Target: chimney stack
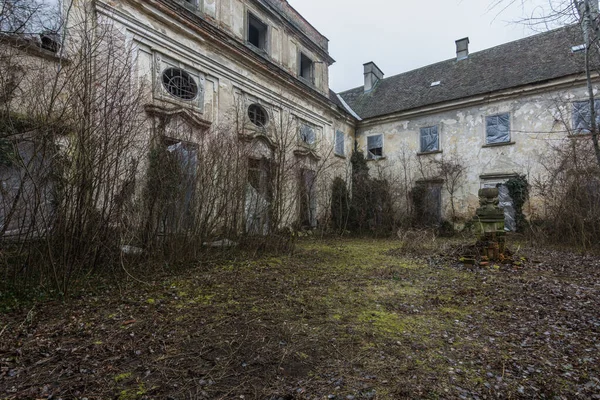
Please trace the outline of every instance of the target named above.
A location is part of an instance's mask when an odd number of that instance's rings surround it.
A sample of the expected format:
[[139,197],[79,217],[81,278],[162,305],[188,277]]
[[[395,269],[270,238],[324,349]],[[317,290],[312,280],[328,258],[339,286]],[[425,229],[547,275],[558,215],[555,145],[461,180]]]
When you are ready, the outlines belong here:
[[457,61],[464,60],[468,58],[469,54],[469,44],[470,42],[468,37],[461,39],[455,41],[456,45],[456,47]]
[[383,79],[384,75],[382,71],[377,66],[373,61],[368,63],[364,64],[364,93],[371,91],[379,81]]

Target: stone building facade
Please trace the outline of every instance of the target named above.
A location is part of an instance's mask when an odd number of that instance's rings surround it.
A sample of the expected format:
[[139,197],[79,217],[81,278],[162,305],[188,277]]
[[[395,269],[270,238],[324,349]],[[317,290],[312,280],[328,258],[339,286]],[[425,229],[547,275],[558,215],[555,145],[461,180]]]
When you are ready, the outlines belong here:
[[[200,138],[228,129],[235,139],[248,145],[248,152],[244,154],[248,184],[245,192],[244,229],[251,233],[265,233],[269,230],[268,215],[272,195],[263,183],[272,177],[265,167],[281,163],[276,154],[285,154],[294,183],[285,187],[283,218],[278,219],[277,228],[296,225],[308,229],[326,221],[330,210],[331,184],[336,176],[350,182],[350,156],[355,147],[368,157],[371,173],[389,180],[397,189],[394,200],[399,210],[409,209],[410,191],[416,186],[424,187],[436,223],[444,219],[468,220],[478,206],[477,192],[480,187],[500,185],[511,177],[524,174],[533,180],[545,173],[539,161],[547,154],[553,141],[584,136],[587,127],[585,104],[586,92],[581,33],[579,27],[567,27],[471,54],[467,38],[456,41],[457,58],[387,78],[374,62],[364,64],[364,86],[337,94],[329,89],[329,67],[334,61],[328,51],[328,40],[284,0],[101,0],[64,2],[69,14],[64,37],[77,43],[78,37],[69,33],[86,16],[93,15],[100,27],[109,26],[117,32],[120,45],[133,60],[132,74],[144,92],[144,113],[148,117],[146,142],[160,137],[165,151],[178,153],[189,163],[196,160]],[[465,166],[464,176],[451,195],[448,190],[448,181],[438,171],[443,162],[454,162]],[[511,198],[504,198],[509,226],[511,222]],[[533,198],[528,211],[533,212],[541,205]]]

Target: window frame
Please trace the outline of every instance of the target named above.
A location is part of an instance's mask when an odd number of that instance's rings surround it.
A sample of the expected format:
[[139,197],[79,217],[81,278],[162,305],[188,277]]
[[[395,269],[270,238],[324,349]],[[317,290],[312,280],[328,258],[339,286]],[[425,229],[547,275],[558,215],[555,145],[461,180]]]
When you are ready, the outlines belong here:
[[[300,121],[300,124],[298,128],[298,140],[301,145],[307,147],[312,148],[316,145],[317,141],[317,130],[315,125],[309,123],[304,121]],[[312,130],[314,139],[312,143],[310,143],[304,140],[303,133],[302,131],[303,127],[307,127],[311,129]]]
[[[300,50],[298,57],[298,77],[302,80],[314,86],[315,80],[315,61],[304,52]],[[304,70],[303,65],[303,59],[307,59],[310,63],[309,76],[307,77],[303,75]]]
[[[341,157],[346,157],[345,140],[345,132],[342,132],[344,131],[337,129],[339,130],[335,130],[334,135],[334,155]],[[341,147],[341,152],[342,153],[338,152],[338,135],[341,134],[341,140],[342,138]]]
[[[368,135],[367,138],[366,148],[367,152],[367,160],[375,160],[373,161],[379,160],[385,158],[385,154],[384,150],[385,146],[385,137],[383,133],[379,134],[376,134]],[[378,137],[376,136],[381,136],[381,155],[370,155],[372,154],[369,147],[369,138],[372,137]]]
[[[246,114],[249,120],[253,126],[259,129],[265,129],[268,125],[270,121],[269,115],[267,111],[264,106],[257,102],[252,102],[254,103],[249,104],[246,110]],[[260,125],[253,121],[251,115],[250,115],[252,107],[255,107],[260,110],[264,113],[264,124]]]
[[[180,101],[187,102],[191,103],[197,100],[200,94],[201,90],[198,80],[200,79],[194,77],[194,75],[185,69],[179,66],[169,66],[163,69],[160,77],[163,88],[168,95]],[[177,95],[170,91],[165,80],[166,73],[171,70],[180,72],[182,79],[185,76],[192,81],[195,88],[195,92],[193,97],[187,98]],[[183,91],[181,88],[178,90]]]
[[[420,153],[424,154],[427,153],[433,153],[441,151],[440,140],[440,129],[439,125],[429,125],[431,126],[421,127],[419,131],[419,145]],[[436,146],[435,150],[427,150],[423,148],[423,135],[425,130],[429,130],[433,129],[434,127],[436,131]]]
[[[263,19],[259,18],[256,13],[248,9],[246,13],[245,40],[246,44],[250,46],[253,49],[268,55],[269,53],[269,48],[270,28],[268,24],[263,21]],[[259,47],[250,41],[250,29],[252,23],[256,23],[260,25],[259,36]],[[263,40],[263,47],[260,47],[261,37],[260,32],[263,31],[264,33]]]
[[[485,145],[490,146],[510,144],[512,143],[512,133],[511,129],[512,125],[512,117],[510,112],[502,112],[490,115],[484,116],[484,125]],[[507,116],[508,124],[508,140],[500,142],[489,141],[488,125],[488,121],[493,118],[498,118],[503,116]]]
[[[575,135],[585,135],[591,133],[591,127],[588,121],[588,126],[585,128],[578,128],[576,122],[576,114],[578,113],[576,109],[576,104],[584,104],[589,114],[591,114],[589,104],[589,100],[579,100],[571,102],[571,116],[572,120],[571,124],[572,128],[572,133]],[[600,128],[600,100],[596,99],[594,101],[594,106],[596,114],[596,129]]]

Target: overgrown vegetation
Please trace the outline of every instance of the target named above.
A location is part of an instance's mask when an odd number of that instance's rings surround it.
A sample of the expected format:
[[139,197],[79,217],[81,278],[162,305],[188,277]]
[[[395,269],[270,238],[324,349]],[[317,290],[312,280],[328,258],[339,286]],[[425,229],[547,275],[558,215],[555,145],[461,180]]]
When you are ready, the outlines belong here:
[[513,206],[515,210],[515,215],[517,230],[519,232],[523,232],[527,226],[527,221],[523,209],[525,204],[529,198],[529,184],[525,175],[521,175],[516,177],[511,178],[505,182],[509,192],[509,194],[513,202]]
[[[0,331],[0,396],[7,399],[54,398],[166,398],[233,399],[322,398],[389,399],[412,398],[591,398],[599,389],[598,329],[599,273],[596,258],[543,249],[522,251],[519,255],[531,260],[525,268],[491,267],[471,269],[446,263],[434,256],[429,262],[406,255],[397,240],[338,240],[304,240],[294,255],[205,263],[183,270],[169,270],[145,286],[128,278],[116,284],[99,280],[74,294],[70,302],[19,303],[3,316]],[[446,243],[415,236],[431,256]]]

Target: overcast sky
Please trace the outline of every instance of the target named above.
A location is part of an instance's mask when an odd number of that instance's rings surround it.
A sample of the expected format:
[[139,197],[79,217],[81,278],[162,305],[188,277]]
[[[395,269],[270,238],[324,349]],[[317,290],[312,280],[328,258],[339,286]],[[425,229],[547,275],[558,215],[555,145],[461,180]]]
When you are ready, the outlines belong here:
[[[471,53],[537,33],[523,24],[514,23],[525,16],[541,12],[533,3],[524,9],[518,4],[503,11],[499,9],[489,10],[491,0],[294,0],[287,1],[330,40],[330,53],[336,62],[330,69],[330,87],[337,92],[363,85],[363,66],[365,62],[373,61],[382,69],[387,77],[455,57],[455,40],[469,36]],[[538,4],[547,4],[547,0],[529,0]],[[536,27],[538,31],[544,27]]]

